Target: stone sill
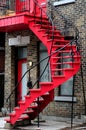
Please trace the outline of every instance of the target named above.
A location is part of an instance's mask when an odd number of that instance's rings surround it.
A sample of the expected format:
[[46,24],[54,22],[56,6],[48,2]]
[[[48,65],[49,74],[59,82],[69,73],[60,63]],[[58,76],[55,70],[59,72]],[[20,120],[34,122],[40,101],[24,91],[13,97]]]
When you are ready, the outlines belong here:
[[[72,102],[72,98],[73,97],[65,96],[55,96],[54,99],[54,101],[59,102]],[[76,102],[76,97],[74,97],[74,101],[73,102]]]
[[61,0],[63,1],[54,2],[54,4],[52,5],[57,6],[67,4],[69,4],[75,2],[75,0]]
[[4,73],[0,73],[0,76],[4,75],[6,73],[2,72]]

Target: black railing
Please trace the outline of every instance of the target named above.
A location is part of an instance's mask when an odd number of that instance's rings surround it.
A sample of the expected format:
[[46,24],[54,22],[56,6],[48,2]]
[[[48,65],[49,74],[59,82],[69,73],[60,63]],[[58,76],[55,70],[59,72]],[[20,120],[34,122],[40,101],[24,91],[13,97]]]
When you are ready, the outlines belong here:
[[[79,45],[78,41],[79,43],[78,39],[79,41],[79,31],[75,25],[74,26],[74,22],[72,22],[72,18],[70,22],[69,19],[68,20],[64,14],[63,16],[62,10],[58,7],[59,8],[54,7],[53,3],[52,2],[48,2],[50,10],[50,14],[53,20],[57,25],[61,31],[62,35],[67,38],[67,37],[70,38],[68,37],[72,38],[72,42],[70,43],[71,47],[71,52],[72,60],[71,58],[72,62],[72,68],[73,66],[74,58],[74,54],[72,46],[74,40],[74,42],[75,42],[77,47],[77,51],[78,53],[76,54],[80,53],[80,49]],[[74,112],[73,114],[74,110],[73,112],[74,107],[73,109],[74,105],[74,90],[75,76],[74,77],[73,83],[72,94],[72,98],[71,113],[71,130],[73,126],[72,127],[73,123],[73,116]]]
[[[23,79],[27,73],[29,73],[29,77],[30,76],[31,70],[35,68],[35,67],[41,63],[55,54],[61,51],[62,50],[64,50],[69,44],[70,46],[70,43],[73,44],[71,43],[75,41],[71,41],[71,42],[63,46],[63,47],[55,51],[48,56],[41,60],[35,64],[29,69],[26,71],[19,81],[19,83],[18,81],[15,87],[12,91],[11,93],[6,100],[7,103],[9,101],[10,108],[9,106],[10,110],[11,113],[11,101],[10,103],[12,94],[14,94],[15,90],[16,90]],[[41,76],[40,76],[39,80],[36,81],[32,87],[33,88],[36,83],[40,80]],[[63,54],[62,57],[63,58],[64,58]],[[30,77],[28,78],[31,79]],[[21,100],[20,98],[19,100]],[[73,59],[73,61],[74,61],[74,60]],[[62,62],[62,64],[63,64],[63,63]],[[46,68],[46,67],[45,66],[45,68]]]
[[57,9],[53,4],[53,2],[48,2],[49,8],[49,12],[52,18],[53,22],[57,25],[58,29],[60,29],[60,30],[64,36],[71,36],[72,39],[72,35],[74,39],[75,37],[76,41],[79,37],[79,32],[77,28],[74,24],[74,22],[72,22],[72,20],[70,21],[67,16],[66,18],[66,15],[64,15],[61,9],[59,8],[61,7],[57,7]]

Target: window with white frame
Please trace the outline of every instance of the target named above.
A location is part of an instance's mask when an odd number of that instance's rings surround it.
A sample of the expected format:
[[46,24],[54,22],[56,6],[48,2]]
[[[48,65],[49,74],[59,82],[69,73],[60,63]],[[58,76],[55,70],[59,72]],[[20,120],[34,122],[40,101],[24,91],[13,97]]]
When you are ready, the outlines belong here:
[[[72,96],[73,80],[73,77],[71,77],[71,78],[61,85],[60,90],[60,96]],[[71,68],[71,65],[70,64],[66,64],[67,61],[68,62],[72,62],[72,58],[71,57],[67,59],[65,58],[61,59],[60,62],[63,62],[61,61],[65,62],[65,64],[63,64],[59,67],[64,68]],[[63,57],[69,55],[69,53],[63,53],[63,55],[62,53]]]
[[[71,102],[72,100],[73,84],[74,86],[73,81],[74,83],[74,77],[72,77],[64,83],[59,86],[59,96],[55,96],[54,100],[56,101],[60,101]],[[60,60],[60,62],[64,62],[65,64],[62,64],[58,67],[63,68],[71,68],[71,65],[70,64],[66,64],[67,61],[68,62],[72,62],[72,58],[70,57],[71,58],[66,59],[68,58],[64,58]],[[65,56],[69,55],[69,53],[64,53],[61,55]],[[74,101],[76,101],[76,99],[74,96]]]
[[[73,87],[74,77],[72,77],[63,84],[59,87],[60,93],[59,91],[59,96],[55,96],[54,99],[54,101],[61,102],[72,102],[72,97]],[[75,96],[73,100],[75,103],[77,101]]]

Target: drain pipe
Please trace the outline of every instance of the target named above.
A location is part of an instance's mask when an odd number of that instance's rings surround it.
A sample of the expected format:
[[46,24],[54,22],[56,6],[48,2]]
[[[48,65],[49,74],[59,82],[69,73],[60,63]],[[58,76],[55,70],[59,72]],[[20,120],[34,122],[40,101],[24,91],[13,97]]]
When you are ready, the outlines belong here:
[[[37,112],[38,110],[38,123],[37,124],[39,129],[40,124],[39,121],[39,96],[37,99],[38,108]],[[40,88],[39,85],[39,80],[37,85],[38,87],[36,88]]]
[[71,130],[73,127],[73,116],[74,110],[73,112],[74,102],[74,86],[75,78],[75,74],[73,77],[73,82],[72,95],[72,100],[71,113]]
[[82,68],[82,63],[81,66],[81,74],[82,84],[83,94],[84,102],[85,112],[85,116],[86,114],[86,97],[85,92],[84,81]]

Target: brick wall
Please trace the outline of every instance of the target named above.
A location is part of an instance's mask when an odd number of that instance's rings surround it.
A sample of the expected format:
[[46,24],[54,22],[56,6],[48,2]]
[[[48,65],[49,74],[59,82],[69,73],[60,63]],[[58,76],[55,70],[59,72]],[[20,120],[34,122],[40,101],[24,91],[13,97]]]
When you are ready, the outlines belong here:
[[[86,7],[85,9],[86,2],[82,0],[77,0],[73,3],[64,5],[56,6],[56,8],[60,13],[62,15],[66,18],[67,18],[68,21],[71,22],[78,28],[79,32],[79,44],[82,54],[81,52],[82,58],[82,69],[83,73],[81,74],[81,71],[80,71],[76,74],[74,86],[75,92],[75,94],[74,94],[76,98],[77,102],[75,103],[74,104],[74,113],[75,117],[77,115],[80,117],[81,114],[84,114],[85,111],[83,110],[85,109],[84,105],[83,90],[82,92],[83,88],[82,88],[84,85],[85,89],[85,93],[86,91],[86,77],[85,79],[86,75],[86,45],[86,17],[85,13],[86,11]],[[48,105],[48,106],[43,112],[44,114],[58,116],[66,117],[70,117],[71,113],[71,102],[67,103],[69,102],[61,102],[57,101],[59,102],[54,102]],[[61,29],[62,32],[64,32],[64,21],[61,20],[63,19],[59,17],[58,12],[56,15],[56,13],[53,9],[53,18],[54,22],[57,26],[57,28]],[[59,88],[57,88],[55,92],[55,95],[59,96]],[[84,79],[84,83],[82,86],[82,76],[81,76],[82,74]],[[75,36],[74,30],[73,28],[72,35],[74,34]],[[71,28],[69,24],[68,26],[71,31]],[[50,8],[49,6],[49,10],[50,12]],[[69,33],[66,34],[69,35]]]
[[[86,83],[86,63],[86,35],[85,30],[86,26],[85,5],[85,1],[81,0],[76,0],[75,2],[70,4],[64,5],[62,5],[58,7],[55,7],[58,9],[59,7],[59,9],[62,14],[63,15],[77,27],[79,31],[79,42],[82,54],[82,66],[84,82],[84,87]],[[5,59],[5,99],[6,99],[14,87],[15,85],[15,55],[14,53],[15,47],[9,47],[8,44],[8,39],[6,41]],[[71,102],[51,102],[43,112],[43,114],[50,115],[66,117],[70,117],[71,113]],[[32,32],[28,31],[23,31],[21,32],[17,32],[9,34],[8,33],[8,38],[10,37],[15,37],[18,35],[23,35],[21,36],[28,35],[30,36],[30,44],[28,44],[27,49],[28,53],[27,56],[27,65],[29,69],[29,61],[32,61],[34,65],[36,61],[37,63],[37,41],[38,39],[34,36]],[[75,95],[77,101],[78,102],[74,103],[74,115],[79,115],[84,114],[84,105],[83,98],[82,83],[81,72],[79,71],[76,76],[75,81]],[[35,68],[31,73],[31,77],[34,83],[34,79],[36,79],[37,75],[37,68]],[[55,89],[55,95],[59,96],[58,95],[59,89]],[[56,16],[58,15],[55,15],[55,17],[54,19],[56,24],[56,19],[58,19]],[[63,25],[65,24],[63,24],[59,25],[59,23],[58,22],[57,27]],[[15,100],[14,95],[12,99],[13,100]],[[61,30],[63,33],[64,29],[63,31],[61,27]],[[86,87],[85,90],[86,92]],[[73,33],[72,34],[73,36]]]
[[[25,31],[10,33],[9,32],[6,36],[5,52],[5,96],[4,101],[5,103],[7,98],[15,87],[15,75],[18,75],[14,72],[16,72],[15,67],[17,63],[15,61],[16,58],[15,55],[16,57],[15,52],[16,54],[15,50],[15,46],[9,46],[8,44],[8,40],[9,38],[13,38],[19,35],[24,36],[30,36],[30,44],[29,44],[25,47],[27,47],[27,69],[31,68],[29,66],[29,61],[32,61],[34,65],[37,61],[37,39],[33,34],[33,33],[28,30],[29,31]],[[31,78],[33,82],[33,84],[37,77],[37,68],[38,67],[34,68],[35,69],[31,71]],[[15,91],[11,97],[12,107],[12,109],[15,105]],[[9,103],[5,104],[5,105],[9,105],[7,104]]]

